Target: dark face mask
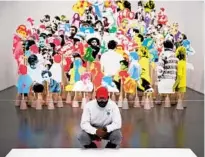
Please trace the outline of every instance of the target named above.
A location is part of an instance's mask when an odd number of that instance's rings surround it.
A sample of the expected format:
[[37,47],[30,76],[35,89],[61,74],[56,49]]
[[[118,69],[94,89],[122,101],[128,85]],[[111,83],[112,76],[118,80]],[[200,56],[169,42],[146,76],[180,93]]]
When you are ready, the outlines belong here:
[[96,99],[99,106],[102,108],[106,107],[107,103],[108,103],[108,99]]

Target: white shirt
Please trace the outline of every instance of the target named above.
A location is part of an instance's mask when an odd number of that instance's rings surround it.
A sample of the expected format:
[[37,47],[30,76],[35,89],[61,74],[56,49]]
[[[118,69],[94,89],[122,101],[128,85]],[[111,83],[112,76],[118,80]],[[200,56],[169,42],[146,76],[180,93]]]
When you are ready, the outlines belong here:
[[100,61],[102,67],[105,74],[106,75],[110,76],[114,76],[120,69],[120,61],[123,60],[123,57],[119,54],[116,52],[112,50],[109,50],[103,54],[102,55]]
[[101,127],[106,127],[108,133],[121,128],[121,122],[122,124],[121,115],[119,109],[117,105],[114,101],[110,100],[109,99],[108,103],[105,108],[102,108],[98,106],[96,99],[91,101],[86,104],[82,114],[81,123],[80,125],[82,129],[83,130],[88,133],[93,135],[96,134],[96,128]]
[[88,92],[92,92],[93,88],[93,86],[92,82],[88,82],[87,84],[84,84],[83,81],[77,81],[74,86],[72,90],[73,91],[81,91]]
[[61,64],[59,63],[55,63],[55,61],[50,69],[51,74],[52,72],[52,79],[53,79],[59,83],[62,82],[62,71]]

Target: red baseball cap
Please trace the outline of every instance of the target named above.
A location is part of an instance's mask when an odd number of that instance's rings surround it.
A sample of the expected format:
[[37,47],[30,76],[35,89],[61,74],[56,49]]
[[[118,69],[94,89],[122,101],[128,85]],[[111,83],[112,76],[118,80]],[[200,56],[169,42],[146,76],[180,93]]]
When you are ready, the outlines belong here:
[[105,87],[99,87],[96,91],[96,98],[103,98],[108,99],[109,95],[108,94],[108,89]]

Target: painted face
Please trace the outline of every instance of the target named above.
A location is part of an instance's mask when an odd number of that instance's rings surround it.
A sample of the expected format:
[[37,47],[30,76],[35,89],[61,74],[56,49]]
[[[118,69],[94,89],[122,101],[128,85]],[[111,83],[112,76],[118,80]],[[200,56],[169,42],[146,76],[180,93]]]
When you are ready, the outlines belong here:
[[122,42],[124,45],[128,45],[129,43],[129,41],[125,36],[122,41]]
[[50,81],[50,77],[49,77],[48,73],[46,73],[42,76],[43,80],[44,81],[50,82],[48,81]]
[[127,20],[123,20],[122,23],[122,27],[125,28],[127,27],[128,23],[128,21]]
[[181,33],[178,39],[178,42],[182,42],[183,41],[183,37]]
[[40,37],[39,40],[39,47],[41,48],[45,46],[45,39],[42,37]]
[[101,23],[97,23],[96,27],[98,30],[102,30],[103,26],[102,27]]
[[53,22],[51,24],[51,28],[54,30],[58,29],[57,28],[56,24]]
[[124,51],[123,52],[123,47],[121,46],[117,46],[116,51],[118,53],[122,55]]
[[45,60],[49,60],[50,58],[49,54],[47,53],[46,52],[43,56],[44,61]]
[[37,63],[32,64],[30,65],[31,69],[36,69],[37,67]]
[[91,82],[90,78],[88,76],[85,80],[86,85],[87,84]]
[[51,56],[53,53],[53,48],[52,47],[48,47],[48,54]]
[[76,33],[76,32],[75,28],[70,27],[72,28],[70,28],[70,33],[71,35],[75,35]]
[[121,61],[120,66],[121,71],[122,70],[126,70],[127,69],[127,65],[126,67]]
[[97,41],[95,40],[94,39],[91,43],[91,45],[96,46],[97,46]]

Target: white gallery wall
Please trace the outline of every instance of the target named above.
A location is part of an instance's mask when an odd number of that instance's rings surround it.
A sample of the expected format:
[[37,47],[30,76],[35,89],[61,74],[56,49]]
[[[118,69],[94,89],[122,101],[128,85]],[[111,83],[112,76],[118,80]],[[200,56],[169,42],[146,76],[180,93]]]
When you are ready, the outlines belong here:
[[[0,90],[7,88],[16,84],[17,77],[16,72],[17,72],[16,65],[12,55],[12,38],[15,31],[18,25],[25,23],[27,17],[31,17],[36,20],[39,20],[43,15],[48,14],[52,16],[65,14],[66,16],[71,17],[73,13],[72,11],[72,7],[75,1],[59,1],[61,2],[53,1],[45,1],[43,2],[39,1],[27,2],[15,1],[17,2],[0,1],[0,52]],[[196,51],[196,54],[190,58],[190,61],[195,67],[194,71],[188,71],[187,75],[187,83],[189,87],[204,94],[204,61],[203,36],[204,32],[203,27],[204,27],[203,22],[203,12],[204,6],[202,1],[156,1],[157,11],[160,7],[164,7],[169,17],[170,22],[178,22],[180,26],[180,30],[186,34],[191,41],[192,45]],[[132,1],[133,10],[136,10],[137,3],[136,1]]]

